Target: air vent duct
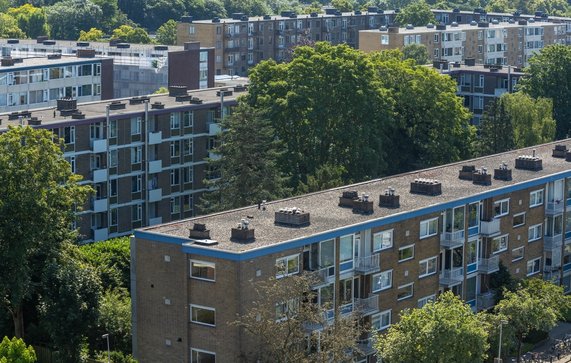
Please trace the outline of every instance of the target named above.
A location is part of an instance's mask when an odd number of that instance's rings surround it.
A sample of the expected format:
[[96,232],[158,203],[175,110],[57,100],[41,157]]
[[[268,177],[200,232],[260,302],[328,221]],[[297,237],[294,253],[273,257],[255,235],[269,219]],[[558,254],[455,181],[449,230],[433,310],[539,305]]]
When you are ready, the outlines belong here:
[[420,178],[414,180],[410,185],[410,193],[415,194],[419,194],[431,196],[436,196],[442,194],[442,188],[441,184],[438,180],[432,179],[428,179]]
[[476,170],[473,174],[472,178],[473,184],[479,185],[488,186],[492,184],[491,178],[491,174],[488,173],[486,168],[482,167],[481,169]]
[[542,170],[542,159],[536,156],[536,152],[534,148],[532,155],[523,155],[518,157],[515,161],[515,168],[518,169],[524,170],[537,171]]
[[291,226],[298,227],[306,226],[310,224],[310,213],[295,207],[291,208],[283,208],[275,212],[275,223],[281,225]]
[[346,207],[353,208],[354,205],[354,201],[359,199],[357,191],[344,191],[340,197],[339,198],[339,204],[337,204],[341,207]]
[[503,162],[501,163],[498,169],[494,169],[494,179],[499,180],[507,181],[511,181],[512,179],[512,171],[509,167],[508,169],[507,163]]
[[242,219],[236,228],[231,228],[231,240],[239,242],[250,242],[255,240],[254,229],[249,227],[250,221],[247,219]]
[[395,189],[391,187],[390,187],[384,192],[386,193],[380,195],[379,198],[379,205],[380,207],[391,208],[399,208],[400,206],[400,196],[396,194],[395,193]]
[[365,214],[372,214],[374,210],[374,204],[369,195],[365,194],[362,194],[358,199],[353,201],[353,211],[354,213]]
[[555,144],[555,148],[553,150],[552,157],[559,158],[565,158],[568,150],[566,145],[560,144],[556,145]]
[[459,179],[464,180],[472,180],[473,178],[473,174],[475,171],[476,170],[474,165],[465,165],[461,167],[463,168],[459,171]]
[[194,223],[192,229],[189,229],[189,238],[196,239],[210,239],[210,230],[206,229],[206,225],[201,223]]

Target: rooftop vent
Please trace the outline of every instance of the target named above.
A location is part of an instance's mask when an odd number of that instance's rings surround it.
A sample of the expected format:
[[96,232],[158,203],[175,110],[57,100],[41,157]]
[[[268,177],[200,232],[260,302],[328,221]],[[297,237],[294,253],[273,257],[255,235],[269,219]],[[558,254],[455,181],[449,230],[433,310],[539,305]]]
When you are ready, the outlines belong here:
[[371,197],[370,199],[368,194],[362,194],[359,198],[353,201],[353,211],[354,213],[365,214],[372,214],[374,210],[374,204],[372,199]]
[[192,23],[193,20],[193,16],[185,15],[186,16],[182,16],[180,21],[183,23]]
[[194,98],[190,95],[186,94],[182,95],[180,95],[175,97],[175,101],[178,102],[185,102],[190,101]]
[[86,47],[90,45],[90,43],[88,42],[77,42],[76,45],[78,47]]
[[410,185],[410,193],[415,194],[419,194],[433,196],[439,195],[442,193],[441,184],[438,180],[432,179],[428,179],[421,178],[413,180]]
[[264,15],[263,18],[263,20],[271,20],[271,16],[269,15]]
[[473,21],[470,22],[470,26],[476,26],[479,24],[477,22],[473,20]]
[[57,99],[56,110],[60,111],[69,110],[73,110],[77,109],[77,100],[73,98],[69,97],[67,98],[63,98]]
[[434,27],[436,26],[432,23],[428,23],[426,27],[430,29],[436,28]]
[[219,17],[215,17],[212,19],[212,23],[220,23],[220,19]]
[[244,15],[239,19],[242,21],[248,21],[249,18],[248,15]]
[[86,116],[80,111],[75,111],[75,112],[71,114],[72,119],[85,119]]
[[567,151],[565,159],[567,162],[571,162],[571,151]]
[[203,102],[204,101],[197,97],[192,97],[189,101],[190,104],[202,104]]
[[515,20],[510,18],[508,21],[509,24],[515,24]]
[[359,10],[355,10],[354,13],[356,15],[360,15],[363,13]]
[[473,174],[472,178],[473,184],[480,185],[488,186],[492,184],[491,178],[491,174],[488,173],[487,168],[483,167],[480,169],[476,170]]
[[5,57],[0,60],[0,66],[13,66],[15,64],[15,60],[13,58],[9,57]]
[[522,20],[524,19],[518,21],[518,25],[527,25],[528,21],[527,23],[527,20]]
[[61,59],[61,54],[57,53],[52,53],[54,54],[48,54],[47,57],[48,60]]
[[381,26],[380,26],[379,30],[382,31],[386,31],[388,30],[387,26],[383,25]]
[[568,150],[566,145],[561,144],[557,144],[553,150],[552,155],[552,157],[559,158],[565,158]]
[[117,43],[116,46],[118,49],[126,49],[130,48],[130,44],[128,43]]
[[142,96],[138,97],[133,97],[130,99],[129,100],[129,104],[132,105],[136,105],[144,103],[146,100],[147,102],[151,99],[147,96]]
[[278,211],[275,212],[275,223],[281,225],[291,226],[298,227],[306,226],[310,224],[310,213],[295,207],[290,208],[282,208]]
[[458,27],[458,23],[456,22],[452,22],[451,25],[451,27]]
[[479,22],[478,25],[478,27],[483,28],[487,28],[489,27],[489,23],[487,22]]
[[233,13],[231,14],[231,18],[234,20],[241,20],[242,16],[246,15],[243,13],[237,12],[239,13]]
[[310,12],[310,17],[314,18],[319,16],[318,15],[316,12],[312,12],[311,14]]
[[247,90],[247,86],[245,85],[237,85],[233,87],[233,91],[236,92],[245,92]]
[[19,39],[8,39],[7,42],[7,44],[17,44],[19,43]]
[[465,65],[468,66],[475,66],[476,62],[475,58],[466,58],[465,61]]
[[492,19],[491,23],[494,24],[499,24],[499,21],[496,19]]
[[440,23],[442,24],[437,24],[436,26],[436,30],[446,30],[446,24],[444,24]]
[[378,7],[374,6],[370,6],[367,8],[367,12],[372,13],[377,13],[378,9]]
[[529,20],[528,18],[528,23],[535,23],[535,19],[531,18]]
[[154,45],[154,50],[157,51],[168,51],[168,46],[166,45],[156,45],[155,47]]
[[189,229],[189,238],[198,239],[206,239],[206,240],[210,239],[210,230],[206,229],[206,225],[202,223],[194,223],[192,229]]
[[541,11],[536,11],[534,15],[536,16],[534,17],[541,17],[543,16],[543,12]]
[[499,166],[499,168],[498,169],[494,169],[494,179],[499,180],[507,181],[511,181],[512,179],[512,171],[508,166],[506,162],[502,162]]
[[112,101],[109,105],[109,109],[112,110],[117,110],[124,109],[126,108],[126,104],[119,101]]
[[94,58],[96,54],[95,49],[77,49],[77,50],[76,54],[77,58]]
[[222,89],[218,91],[217,90],[216,95],[219,97],[223,95],[224,96],[230,96],[234,93],[230,90],[226,89]]
[[41,44],[45,41],[49,39],[48,36],[42,35],[43,36],[38,36],[36,39],[37,44]]
[[358,193],[357,191],[344,191],[340,197],[339,198],[339,204],[337,204],[341,207],[348,207],[352,208],[354,205],[354,201],[358,199],[359,198]]
[[39,120],[38,117],[32,117],[28,119],[28,125],[33,126],[37,126],[41,125],[42,122],[40,118]]
[[459,171],[459,179],[464,180],[472,180],[473,174],[476,170],[474,165],[465,165],[461,167],[463,168]]
[[169,86],[169,95],[170,97],[174,97],[184,95],[188,94],[187,93],[187,86],[181,85],[177,85],[173,86]]
[[336,8],[325,8],[324,11],[325,9],[325,14],[328,15],[335,15],[335,14],[337,10]]
[[165,105],[162,103],[157,101],[151,104],[151,109],[164,109]]
[[379,205],[380,207],[391,208],[399,208],[400,206],[400,196],[396,194],[395,193],[395,189],[391,187],[388,187],[388,188],[384,193],[379,196]]
[[407,24],[406,27],[407,30],[411,30],[415,28],[414,27],[412,24]]
[[455,8],[451,11],[453,11],[453,13],[459,13],[460,11],[460,9],[459,8]]
[[56,41],[54,40],[44,40],[43,43],[45,45],[55,45],[56,43]]
[[231,229],[231,239],[240,242],[250,242],[255,240],[254,232],[254,228],[249,227],[250,222],[249,219],[241,219],[240,223],[238,223],[237,227]]
[[516,158],[515,164],[515,168],[524,170],[537,171],[542,170],[542,159],[536,156],[536,152],[534,148],[532,155],[523,155]]

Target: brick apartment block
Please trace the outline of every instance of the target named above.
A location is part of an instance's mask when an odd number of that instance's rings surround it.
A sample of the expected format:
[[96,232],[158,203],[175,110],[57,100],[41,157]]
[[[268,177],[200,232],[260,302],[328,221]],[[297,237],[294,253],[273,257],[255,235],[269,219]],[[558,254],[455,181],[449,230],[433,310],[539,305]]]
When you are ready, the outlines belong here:
[[[314,288],[320,301],[333,301],[342,313],[357,312],[362,322],[382,331],[398,320],[400,310],[422,306],[443,291],[451,290],[460,296],[476,311],[493,307],[494,293],[490,287],[490,278],[502,262],[515,278],[542,277],[564,286],[567,292],[571,286],[571,212],[571,154],[567,140],[384,178],[250,207],[139,229],[131,239],[134,353],[140,362],[225,362],[252,361],[258,345],[243,331],[228,323],[252,307],[255,285],[272,277],[309,273],[320,277]],[[358,362],[370,362],[374,360],[370,337],[363,335],[360,345],[365,354]]]
[[185,87],[172,87],[172,95],[154,95],[78,104],[76,99],[58,99],[56,107],[0,114],[0,132],[5,132],[8,126],[25,125],[49,130],[65,141],[64,157],[70,162],[74,172],[83,176],[83,183],[91,185],[96,192],[79,213],[78,227],[83,241],[95,241],[130,234],[133,229],[193,216],[194,204],[205,189],[204,180],[206,176],[206,156],[216,157],[209,150],[215,145],[221,116],[221,102],[227,115],[240,92],[247,90],[243,85],[231,88],[214,88],[203,90],[187,91]]

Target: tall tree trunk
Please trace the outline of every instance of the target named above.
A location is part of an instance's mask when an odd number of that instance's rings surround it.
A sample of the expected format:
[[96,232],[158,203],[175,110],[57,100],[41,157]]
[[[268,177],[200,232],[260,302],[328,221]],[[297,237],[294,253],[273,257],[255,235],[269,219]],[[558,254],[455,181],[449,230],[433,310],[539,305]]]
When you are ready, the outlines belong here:
[[11,308],[11,313],[14,325],[14,331],[15,337],[19,338],[23,338],[24,336],[24,327],[23,310],[21,306],[19,306],[12,309]]
[[518,339],[517,352],[517,363],[520,363],[521,361],[521,355],[522,343],[522,339]]

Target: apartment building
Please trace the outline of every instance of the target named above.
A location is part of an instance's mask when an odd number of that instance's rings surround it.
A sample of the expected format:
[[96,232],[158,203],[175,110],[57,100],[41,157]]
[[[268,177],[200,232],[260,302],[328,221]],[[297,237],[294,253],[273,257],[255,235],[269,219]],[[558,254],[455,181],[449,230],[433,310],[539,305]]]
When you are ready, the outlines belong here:
[[233,14],[232,18],[193,21],[191,16],[183,17],[177,26],[177,43],[182,44],[189,41],[197,41],[206,46],[215,48],[215,64],[216,74],[247,75],[248,68],[266,59],[273,59],[277,61],[287,60],[293,47],[299,44],[306,44],[316,41],[328,41],[334,44],[346,43],[353,47],[358,49],[358,31],[364,29],[376,29],[383,25],[393,24],[394,11],[385,11],[379,10],[375,7],[369,7],[367,12],[342,13],[335,9],[326,9],[325,15],[316,13],[299,15],[290,11],[285,11],[278,15],[255,17],[249,17],[241,13]]
[[113,58],[96,58],[93,52],[79,52],[76,56],[62,56],[58,54],[51,54],[46,57],[22,58],[13,58],[9,57],[0,59],[0,112],[27,110],[33,108],[52,106],[56,106],[56,100],[62,97],[74,97],[83,102],[103,100],[112,98],[113,90]]
[[74,55],[79,51],[86,49],[94,49],[97,57],[107,57],[113,59],[113,98],[120,98],[151,94],[160,88],[172,85],[183,85],[190,89],[201,89],[214,87],[213,56],[213,49],[205,48],[196,43],[173,46],[145,44],[133,44],[114,41],[106,42],[92,42],[51,40],[46,37],[39,37],[35,40],[29,39],[0,39],[0,47],[2,55],[22,58],[44,56],[49,54]]
[[56,108],[51,108],[0,114],[0,132],[5,132],[8,126],[25,125],[50,130],[65,142],[64,156],[70,163],[74,172],[84,177],[82,183],[91,185],[95,191],[88,202],[78,214],[78,221],[74,228],[78,228],[83,242],[94,241],[130,234],[135,228],[191,217],[194,210],[194,203],[205,189],[206,161],[220,128],[217,123],[223,109],[226,115],[235,103],[236,96],[245,90],[244,85],[231,88],[188,91],[183,87],[173,87],[170,95],[155,95],[80,104],[74,99],[58,99]]
[[[475,311],[490,308],[495,301],[489,278],[503,263],[515,278],[542,276],[571,289],[571,165],[570,139],[563,141],[409,173],[211,215],[136,230],[131,242],[134,352],[140,362],[217,362],[252,361],[248,354],[256,351],[256,343],[231,322],[251,307],[256,284],[272,278],[308,273],[319,278],[314,287],[318,303],[330,302],[343,313],[356,312],[363,323],[381,332],[398,320],[399,312],[406,308],[420,307],[444,291],[450,290],[462,297]],[[355,359],[360,362],[372,362],[374,358],[369,336],[364,336],[359,345],[368,356]]]
[[523,69],[509,66],[485,65],[476,65],[473,59],[467,59],[465,64],[441,62],[434,62],[433,66],[441,71],[441,73],[451,76],[456,82],[458,86],[457,95],[464,99],[464,106],[469,109],[473,116],[471,122],[472,125],[479,126],[482,115],[488,104],[498,99],[502,94],[514,91],[519,81],[524,75]]
[[391,49],[401,49],[408,44],[422,44],[426,46],[430,57],[434,61],[462,62],[466,59],[475,59],[477,63],[503,65],[526,66],[530,57],[545,46],[552,44],[566,44],[566,25],[531,20],[521,20],[516,23],[485,22],[465,24],[439,25],[429,25],[425,27],[416,27],[409,26],[405,28],[385,27],[375,30],[368,30],[360,31],[360,49],[367,52]]

